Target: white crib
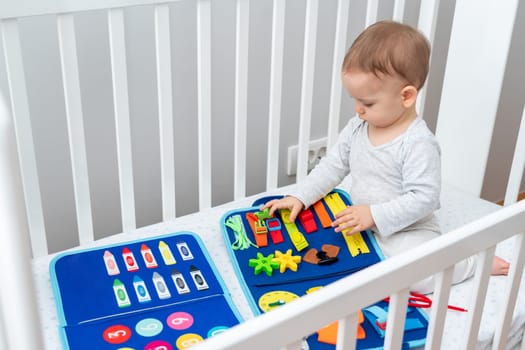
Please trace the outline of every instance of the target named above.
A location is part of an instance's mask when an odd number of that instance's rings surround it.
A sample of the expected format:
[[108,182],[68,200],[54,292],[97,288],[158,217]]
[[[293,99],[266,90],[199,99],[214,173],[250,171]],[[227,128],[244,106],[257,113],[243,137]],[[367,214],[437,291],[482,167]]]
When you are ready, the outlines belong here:
[[[401,349],[409,285],[431,275],[437,276],[426,349],[519,348],[525,327],[525,304],[523,288],[525,201],[517,201],[525,163],[525,114],[496,118],[505,75],[516,74],[506,69],[511,40],[522,11],[517,0],[500,2],[465,0],[456,2],[451,26],[443,14],[451,4],[428,0],[413,4],[397,1],[306,0],[302,1],[198,0],[99,0],[81,2],[69,0],[1,1],[0,20],[5,66],[5,96],[0,94],[1,151],[0,174],[0,267],[0,311],[0,349],[60,349],[56,314],[47,265],[59,250],[91,247],[183,230],[195,231],[201,236],[246,322],[197,345],[194,349],[305,349],[304,336],[339,319],[338,349],[354,349],[358,310],[391,295],[384,348]],[[284,193],[304,177],[317,156],[331,146],[353,111],[339,80],[340,62],[355,33],[382,17],[414,23],[434,42],[431,75],[417,106],[429,124],[435,127],[442,149],[444,187],[440,212],[445,236],[335,282],[319,291],[256,318],[251,314],[220,235],[219,219],[227,210],[246,207],[263,195]],[[514,119],[512,130],[504,131],[513,149],[506,156],[508,168],[497,170],[502,178],[508,178],[504,209],[479,197],[483,188],[491,187],[484,175],[491,149],[493,132],[508,118]],[[26,63],[41,52],[32,34],[35,28],[52,35],[51,45],[59,51],[50,56],[60,70],[55,82],[42,82],[38,76],[49,67]],[[94,130],[90,123],[106,96],[114,116],[112,151],[93,152],[93,143],[104,142],[105,130]],[[70,156],[63,188],[43,189],[55,175],[55,159],[40,160],[47,142]],[[450,286],[453,264],[473,254],[478,256],[478,267],[474,278],[456,286]],[[93,76],[85,75],[93,52],[79,39],[107,33],[103,46],[107,53],[107,66],[96,62]],[[93,159],[114,152],[116,176],[108,181],[115,189],[92,189],[93,177],[107,164]],[[110,216],[122,218],[115,231],[97,225],[97,215],[106,210],[92,204],[109,201],[116,192],[121,213],[108,211]],[[43,98],[56,86],[62,86],[60,111],[63,124],[56,124]],[[491,260],[495,252],[512,262],[509,277],[490,277]],[[144,180],[135,162],[148,144],[146,159],[155,158],[158,163],[139,162],[140,167],[153,164],[152,177]],[[65,144],[39,136],[48,123],[63,129]],[[64,192],[70,193],[72,204],[53,213],[45,205]],[[146,129],[138,120],[146,120],[158,129],[153,150],[150,138],[137,145]],[[53,231],[66,222],[78,225],[66,228],[79,238],[58,238]],[[462,316],[447,311],[448,302],[465,305],[469,311]],[[161,210],[156,224],[141,214],[152,206]],[[132,45],[140,39],[144,29],[149,54]],[[294,164],[287,168],[289,145],[298,145]],[[129,29],[141,15],[150,19],[150,26]],[[143,98],[153,101],[154,111],[143,111],[137,101]],[[150,54],[154,66],[146,68],[136,62]],[[228,26],[226,41],[217,34],[219,26]],[[224,87],[216,81],[221,73],[230,77]],[[180,65],[180,55],[189,55],[189,66]],[[104,27],[86,26],[86,16]],[[263,27],[264,39],[254,34],[254,27]],[[192,27],[178,28],[181,19],[187,19]],[[449,37],[451,41],[435,42],[436,35]],[[235,23],[228,22],[225,13],[235,16]],[[519,95],[517,103],[522,108],[525,99]],[[217,108],[226,99],[227,109]],[[135,85],[146,86],[139,94]]]

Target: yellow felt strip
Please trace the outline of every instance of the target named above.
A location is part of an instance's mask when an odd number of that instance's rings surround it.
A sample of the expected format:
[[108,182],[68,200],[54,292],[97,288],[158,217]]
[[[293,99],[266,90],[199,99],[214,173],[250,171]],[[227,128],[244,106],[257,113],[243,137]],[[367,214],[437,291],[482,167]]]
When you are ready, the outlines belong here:
[[291,222],[289,216],[290,218],[290,210],[286,209],[281,209],[280,212],[281,217],[289,236],[293,244],[297,251],[300,251],[304,249],[309,246],[309,245],[304,236],[299,230],[295,223]]
[[[348,234],[351,230],[350,228],[342,231],[341,233],[344,238],[348,248],[352,256],[354,257],[360,254],[370,253],[369,248],[363,238],[361,233],[359,232],[352,234]],[[334,216],[339,212],[345,209],[346,205],[338,193],[332,193],[325,196],[324,200]]]

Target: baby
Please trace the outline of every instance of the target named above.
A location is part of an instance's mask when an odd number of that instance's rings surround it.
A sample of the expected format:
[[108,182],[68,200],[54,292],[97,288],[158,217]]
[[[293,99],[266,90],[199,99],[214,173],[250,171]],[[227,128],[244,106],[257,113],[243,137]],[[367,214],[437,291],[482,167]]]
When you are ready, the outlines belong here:
[[[290,220],[294,221],[299,212],[322,198],[349,175],[351,180],[350,195],[354,204],[336,214],[332,224],[336,232],[351,228],[351,233],[371,229],[386,259],[441,235],[439,224],[434,212],[440,207],[441,174],[440,148],[436,139],[416,110],[416,98],[426,79],[429,67],[430,46],[425,36],[411,26],[391,21],[382,21],[368,27],[356,39],[345,56],[342,68],[342,81],[349,94],[354,100],[357,117],[351,118],[340,134],[337,142],[329,152],[293,192],[281,199],[268,201],[261,209],[269,208],[272,214],[278,209],[290,209]],[[453,282],[458,283],[472,276],[475,269],[475,258],[471,257],[460,262],[454,267]],[[491,274],[498,275],[508,275],[509,263],[495,256]],[[425,293],[433,291],[432,277],[411,286],[412,290]]]

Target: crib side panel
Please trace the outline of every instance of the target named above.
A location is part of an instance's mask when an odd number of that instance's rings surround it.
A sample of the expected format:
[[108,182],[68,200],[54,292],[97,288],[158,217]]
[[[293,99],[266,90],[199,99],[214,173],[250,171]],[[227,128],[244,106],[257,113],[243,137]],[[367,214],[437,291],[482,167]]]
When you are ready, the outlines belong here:
[[518,3],[518,1],[508,1],[503,5],[488,2],[460,1],[456,5],[438,118],[436,133],[442,148],[442,172],[444,181],[479,197],[481,191],[495,120]]
[[[354,320],[355,314],[358,310],[389,295],[395,295],[400,304],[396,307],[406,307],[407,293],[406,287],[428,276],[439,274],[440,294],[434,298],[432,322],[441,322],[430,327],[438,338],[445,319],[437,314],[446,314],[451,276],[451,269],[455,263],[477,253],[490,259],[497,243],[511,237],[522,237],[522,224],[525,219],[525,200],[482,218],[451,233],[424,244],[419,248],[408,251],[326,286],[320,290],[241,324],[224,333],[212,338],[197,346],[198,350],[239,349],[289,349],[285,345],[295,343],[306,335],[338,319]],[[482,302],[489,278],[491,260],[485,260],[475,279],[474,293],[468,306],[469,330],[470,337],[465,337],[462,344],[457,344],[459,348],[473,348],[479,329],[479,319],[483,306]],[[523,258],[517,264],[516,271],[510,272],[509,279],[520,282],[523,270]],[[394,323],[398,326],[403,324],[405,313],[401,312],[387,321],[387,330],[389,322]],[[430,334],[429,349],[440,349],[440,341]],[[400,348],[396,333],[391,338],[392,349]],[[511,294],[515,295],[518,291],[514,288]],[[502,232],[494,236],[493,232]]]

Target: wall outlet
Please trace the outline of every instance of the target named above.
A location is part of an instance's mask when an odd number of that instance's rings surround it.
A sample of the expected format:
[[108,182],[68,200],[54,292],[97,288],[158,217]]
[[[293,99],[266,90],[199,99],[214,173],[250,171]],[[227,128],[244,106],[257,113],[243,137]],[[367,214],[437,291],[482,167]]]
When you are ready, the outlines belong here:
[[[312,169],[319,163],[320,159],[326,155],[327,147],[327,136],[322,138],[310,141],[308,147],[308,172]],[[295,175],[297,171],[297,161],[298,145],[295,145],[288,147],[287,164],[287,175]]]

